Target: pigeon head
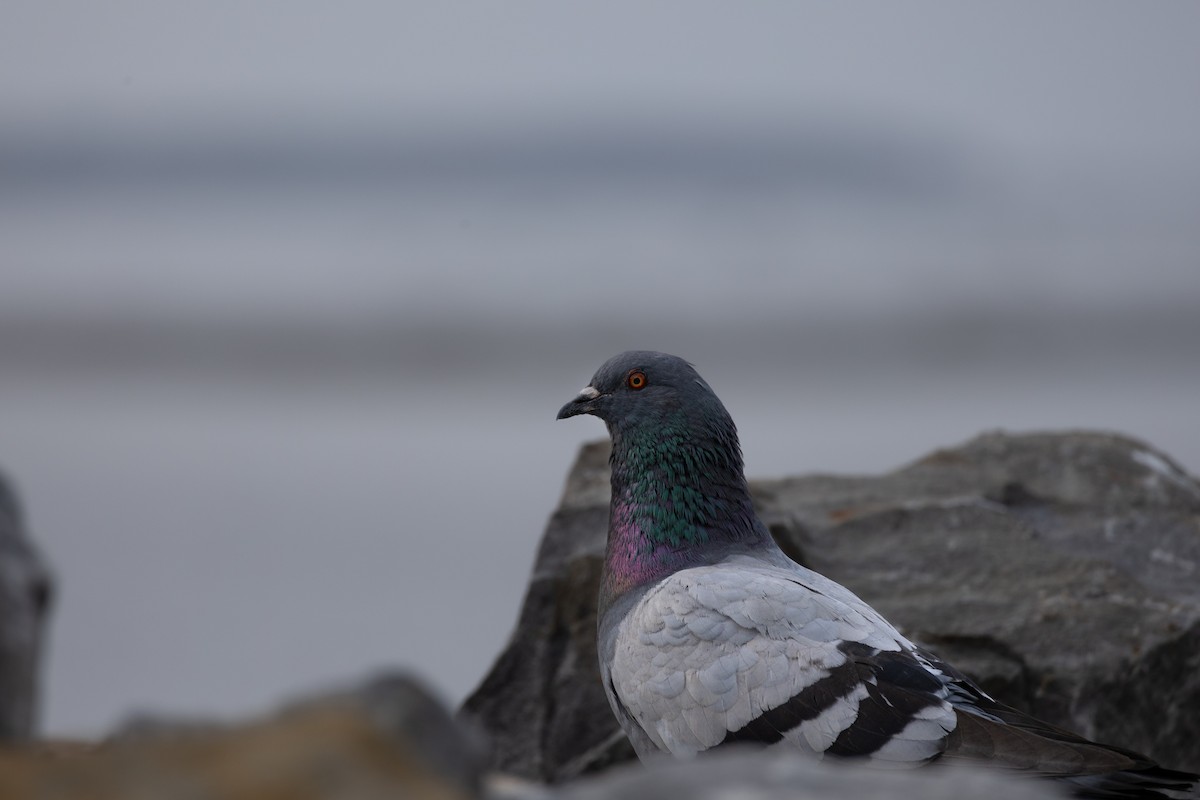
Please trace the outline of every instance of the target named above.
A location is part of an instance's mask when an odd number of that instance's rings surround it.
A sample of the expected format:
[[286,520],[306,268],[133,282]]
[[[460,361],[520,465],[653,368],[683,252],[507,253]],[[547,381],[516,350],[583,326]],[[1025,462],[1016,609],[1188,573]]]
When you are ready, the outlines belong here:
[[624,592],[684,566],[710,562],[736,547],[769,547],[770,535],[754,514],[743,472],[743,464],[734,423],[720,400],[689,363],[675,356],[649,351],[631,351],[617,355],[601,366],[587,386],[558,412],[559,419],[590,413],[605,421],[612,439],[610,528],[601,595],[602,608]]
[[604,420],[612,433],[636,427],[655,427],[671,421],[690,420],[697,422],[729,421],[729,415],[713,391],[688,362],[676,356],[652,351],[627,351],[611,358],[599,368],[589,383],[578,395],[559,410],[557,418],[562,419],[584,414],[590,414]]

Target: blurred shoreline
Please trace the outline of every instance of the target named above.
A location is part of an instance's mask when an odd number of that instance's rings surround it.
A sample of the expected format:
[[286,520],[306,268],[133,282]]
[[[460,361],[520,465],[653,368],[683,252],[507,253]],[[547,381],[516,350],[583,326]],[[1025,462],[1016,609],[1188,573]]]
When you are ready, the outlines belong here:
[[220,324],[202,320],[132,319],[128,316],[58,319],[39,315],[0,314],[0,366],[28,371],[144,369],[167,372],[201,371],[212,378],[224,373],[233,378],[260,370],[271,372],[371,373],[409,367],[435,367],[443,380],[458,372],[502,370],[514,365],[520,353],[534,353],[543,364],[568,365],[606,341],[612,348],[637,339],[649,348],[667,338],[692,358],[735,358],[738,352],[753,354],[753,360],[779,359],[781,363],[831,367],[841,364],[862,366],[898,358],[932,367],[974,364],[1001,368],[1015,364],[1078,366],[1080,362],[1177,361],[1181,369],[1192,363],[1200,337],[1200,315],[1190,297],[1172,303],[1110,309],[1033,307],[1016,310],[977,308],[904,309],[890,314],[847,316],[836,313],[807,313],[788,319],[689,321],[671,318],[647,321],[630,316],[563,322],[505,317],[444,320],[397,313],[394,320],[335,321],[230,319]]

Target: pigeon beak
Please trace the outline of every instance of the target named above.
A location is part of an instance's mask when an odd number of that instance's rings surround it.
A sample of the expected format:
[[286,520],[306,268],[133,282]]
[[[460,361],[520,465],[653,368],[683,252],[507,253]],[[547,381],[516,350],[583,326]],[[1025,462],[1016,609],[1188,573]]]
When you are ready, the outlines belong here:
[[600,396],[600,392],[592,386],[586,386],[574,399],[563,406],[558,413],[556,419],[560,420],[583,414],[594,413],[594,401]]

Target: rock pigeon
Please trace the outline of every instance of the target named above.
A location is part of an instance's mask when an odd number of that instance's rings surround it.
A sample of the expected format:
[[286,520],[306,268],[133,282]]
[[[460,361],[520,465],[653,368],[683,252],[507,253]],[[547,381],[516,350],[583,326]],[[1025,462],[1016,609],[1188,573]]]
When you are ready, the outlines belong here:
[[1060,780],[1082,797],[1200,797],[1197,775],[1166,769],[1138,753],[1084,739],[997,702],[963,674],[911,641],[849,589],[788,559],[751,506],[735,424],[715,393],[686,360],[657,352],[632,351],[615,356],[600,367],[588,385],[558,412],[558,420],[588,413],[605,421],[612,440],[610,523],[598,605],[598,651],[603,685],[616,716],[642,761],[668,755],[685,758],[730,743],[789,746],[815,757],[851,757],[881,766],[912,766],[969,759]]

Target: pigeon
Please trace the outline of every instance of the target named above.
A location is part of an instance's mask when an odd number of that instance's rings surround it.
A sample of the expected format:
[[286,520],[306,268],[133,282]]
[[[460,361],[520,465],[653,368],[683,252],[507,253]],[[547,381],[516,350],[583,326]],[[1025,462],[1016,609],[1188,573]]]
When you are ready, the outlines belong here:
[[629,351],[604,362],[585,389],[558,411],[558,420],[588,413],[605,421],[612,441],[610,522],[598,604],[598,654],[603,685],[616,718],[643,762],[669,756],[686,758],[731,744],[789,747],[816,758],[839,757],[886,767],[913,767],[932,763],[976,762],[1058,780],[1079,797],[1200,797],[1199,775],[1164,768],[1139,753],[1085,739],[998,702],[965,675],[912,641],[849,589],[787,558],[756,514],[747,488],[736,426],[721,401],[692,365],[679,357],[651,351]]

